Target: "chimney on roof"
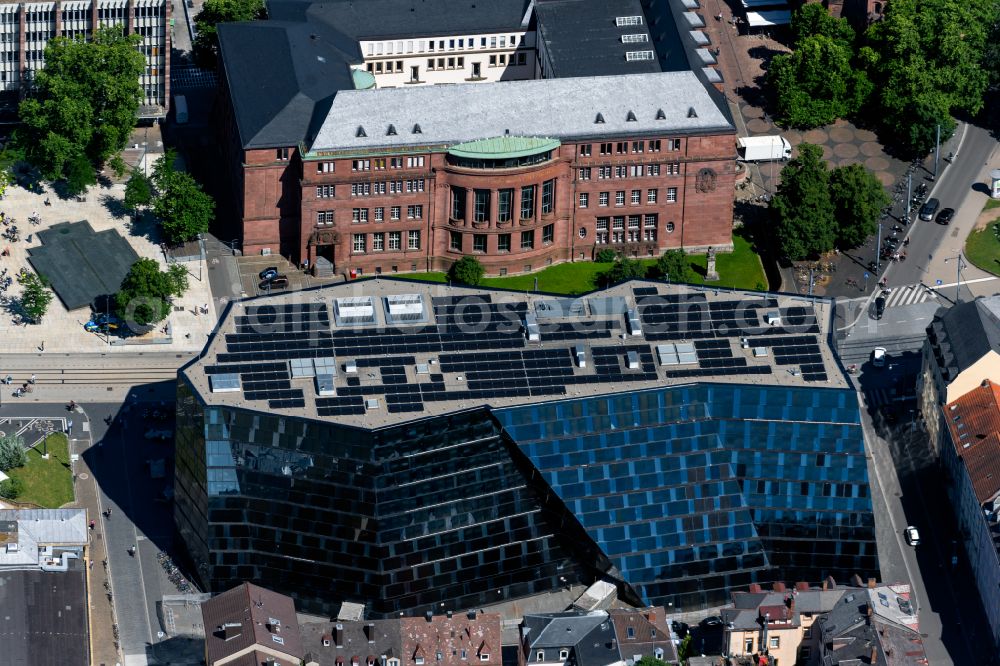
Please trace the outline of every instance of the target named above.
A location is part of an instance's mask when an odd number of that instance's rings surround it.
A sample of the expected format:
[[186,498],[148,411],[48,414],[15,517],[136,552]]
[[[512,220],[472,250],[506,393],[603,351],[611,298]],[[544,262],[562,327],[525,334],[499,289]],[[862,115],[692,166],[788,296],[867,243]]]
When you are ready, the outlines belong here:
[[433,618],[433,611],[426,611],[425,614],[425,618],[427,622],[432,622]]
[[448,619],[451,619],[453,616],[453,611],[451,610],[447,610],[446,615]]
[[873,608],[871,604],[869,603],[870,604],[866,604],[866,610],[865,612],[867,617],[871,617],[873,614]]
[[859,575],[855,573],[851,578],[851,584],[856,587],[864,587],[864,583]]
[[333,634],[334,643],[338,648],[342,648],[344,645],[344,628],[342,623],[336,623]]
[[824,579],[821,585],[821,589],[825,591],[829,589],[829,579]]
[[836,589],[837,585],[836,581],[835,580],[832,576],[827,576],[825,580],[828,584],[830,590]]
[[800,581],[795,583],[795,591],[805,591],[809,590],[809,582]]
[[782,593],[786,591],[785,584],[779,581],[773,583],[773,591],[775,592]]
[[871,650],[869,664],[878,664],[878,649],[876,645],[872,645]]
[[473,609],[468,611],[467,616],[469,620],[475,620],[476,618],[476,611]]
[[870,589],[874,589],[877,585],[876,579],[871,577],[867,579],[867,587]]
[[369,643],[375,643],[375,624],[370,622],[366,623],[364,631]]
[[749,592],[752,593],[759,593],[763,590],[762,589],[760,585],[756,583],[754,583],[749,586]]

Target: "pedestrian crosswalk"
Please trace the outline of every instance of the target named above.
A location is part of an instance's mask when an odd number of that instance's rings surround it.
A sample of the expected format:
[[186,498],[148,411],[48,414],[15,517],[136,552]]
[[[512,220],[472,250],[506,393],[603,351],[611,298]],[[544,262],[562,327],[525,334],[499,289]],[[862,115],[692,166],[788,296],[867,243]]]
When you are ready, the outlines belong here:
[[921,284],[915,284],[898,287],[894,287],[886,297],[886,308],[906,306],[921,303],[935,298],[933,292]]

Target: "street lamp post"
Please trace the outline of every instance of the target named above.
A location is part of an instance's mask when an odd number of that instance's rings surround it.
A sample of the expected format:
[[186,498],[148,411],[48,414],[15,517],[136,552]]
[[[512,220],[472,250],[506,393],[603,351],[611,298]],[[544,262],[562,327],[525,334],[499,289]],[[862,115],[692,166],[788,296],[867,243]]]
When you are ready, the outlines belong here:
[[883,226],[881,221],[878,222],[879,230],[877,240],[876,250],[875,265],[875,272],[877,276],[880,269],[881,253],[881,242]]
[[963,260],[961,252],[957,252],[955,256],[946,258],[943,263],[947,263],[952,260],[956,260],[956,293],[955,302],[956,304],[960,302],[961,275],[961,270],[967,267]]

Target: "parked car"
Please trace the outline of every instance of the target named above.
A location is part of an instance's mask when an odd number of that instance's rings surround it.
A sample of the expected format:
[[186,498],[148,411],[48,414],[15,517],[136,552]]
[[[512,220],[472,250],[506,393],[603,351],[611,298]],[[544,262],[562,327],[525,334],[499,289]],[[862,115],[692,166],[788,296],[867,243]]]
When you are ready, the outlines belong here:
[[682,640],[682,639],[689,634],[690,628],[688,624],[674,619],[671,623],[671,627],[677,638]]
[[289,283],[287,276],[279,274],[270,279],[262,281],[259,285],[259,290],[264,291],[276,288],[286,288]]
[[954,217],[955,211],[953,208],[945,208],[938,213],[936,220],[937,223],[943,225],[948,225]]
[[259,279],[262,281],[269,281],[278,276],[279,274],[278,268],[274,266],[263,269],[259,274]]
[[119,329],[121,325],[120,320],[113,316],[105,314],[91,318],[88,322],[84,324],[85,331],[90,332],[94,332],[99,331],[104,332],[113,331]]
[[916,527],[912,526],[907,526],[904,531],[905,537],[907,544],[911,546],[915,546],[919,545],[920,541],[920,536],[918,531]]
[[875,319],[879,320],[883,317],[885,309],[886,303],[886,298],[880,296],[875,299],[874,304],[874,311]]
[[930,198],[922,205],[919,211],[919,218],[922,220],[929,221],[933,219],[940,205],[940,201],[936,198]]
[[173,437],[173,433],[171,430],[163,429],[148,429],[144,435],[145,439],[165,441],[169,440]]
[[883,347],[876,347],[873,351],[872,362],[875,367],[884,367],[886,362],[887,350]]
[[723,619],[719,616],[709,616],[700,621],[699,626],[703,628],[715,628],[723,626]]

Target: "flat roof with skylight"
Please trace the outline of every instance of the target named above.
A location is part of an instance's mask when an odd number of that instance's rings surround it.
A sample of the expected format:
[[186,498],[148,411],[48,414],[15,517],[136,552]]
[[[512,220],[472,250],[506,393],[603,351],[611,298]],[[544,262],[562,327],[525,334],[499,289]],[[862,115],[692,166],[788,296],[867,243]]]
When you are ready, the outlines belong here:
[[699,381],[792,385],[842,388],[848,386],[828,344],[830,305],[826,300],[782,295],[737,292],[636,281],[573,298],[449,286],[382,278],[233,303],[201,357],[180,371],[206,403],[269,411],[371,428],[487,405],[496,408],[578,396],[608,394]]

